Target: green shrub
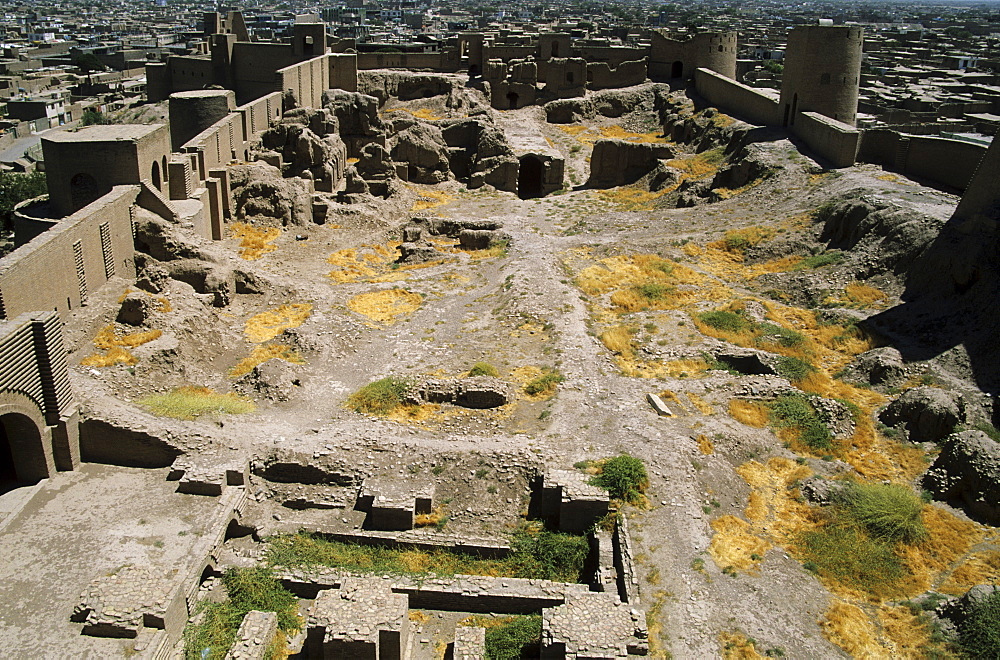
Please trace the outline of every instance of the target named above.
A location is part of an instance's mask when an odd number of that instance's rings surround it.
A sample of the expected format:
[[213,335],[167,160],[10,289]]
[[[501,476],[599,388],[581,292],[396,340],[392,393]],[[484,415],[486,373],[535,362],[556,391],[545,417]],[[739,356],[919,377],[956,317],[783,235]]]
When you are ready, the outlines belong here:
[[801,440],[809,447],[815,449],[828,449],[832,447],[832,436],[828,428],[819,417],[806,395],[798,393],[781,394],[771,405],[770,416],[772,425],[778,428],[794,428],[799,431]]
[[468,376],[484,376],[497,377],[499,376],[499,372],[495,366],[485,362],[476,362],[470,370]]
[[29,173],[0,173],[0,219],[2,219],[3,227],[8,230],[12,228],[13,209],[20,202],[46,194],[47,190],[47,180],[44,172],[36,171]]
[[109,117],[107,117],[102,111],[86,110],[82,116],[79,125],[81,126],[96,125],[107,125],[112,123]]
[[524,387],[524,391],[529,395],[536,395],[554,392],[559,383],[563,382],[565,378],[559,371],[552,370],[528,382]]
[[994,660],[1000,657],[1000,592],[994,592],[974,607],[959,627],[959,639],[963,650],[969,657],[975,660]]
[[802,380],[812,373],[816,371],[815,367],[809,363],[801,359],[790,356],[783,356],[777,360],[776,369],[779,374],[794,383]]
[[994,427],[994,425],[986,422],[975,423],[973,429],[983,432],[995,441],[1000,442],[1000,430]]
[[734,312],[719,310],[705,312],[698,315],[700,321],[713,328],[722,331],[736,333],[741,333],[750,330],[752,326],[751,322],[742,315]]
[[542,615],[520,615],[497,617],[474,615],[462,621],[460,625],[476,626],[485,628],[485,653],[487,660],[519,660],[523,658],[538,657],[540,650],[542,623]]
[[866,483],[852,483],[839,495],[837,504],[845,518],[864,528],[869,535],[890,543],[899,542],[911,543],[926,538],[927,531],[923,523],[921,513],[923,504],[919,496],[908,487],[896,484]]
[[285,633],[294,633],[301,629],[302,621],[297,613],[298,599],[290,592],[284,589],[269,569],[260,567],[252,568],[236,568],[227,570],[222,579],[228,593],[228,600],[221,602],[203,605],[201,622],[196,626],[189,626],[184,633],[187,660],[194,660],[223,658],[234,642],[236,633],[246,613],[252,610],[273,611],[278,615],[278,628]]
[[795,266],[794,270],[814,269],[829,265],[839,264],[843,262],[845,258],[844,253],[839,250],[832,250],[805,258]]
[[347,404],[358,412],[377,415],[386,415],[390,413],[401,405],[405,396],[411,385],[409,381],[398,377],[390,376],[366,385],[348,397]]
[[612,498],[636,504],[643,500],[643,494],[649,483],[648,477],[644,463],[641,459],[626,454],[622,454],[616,457],[606,460],[601,467],[601,472],[591,479],[591,483],[607,490]]

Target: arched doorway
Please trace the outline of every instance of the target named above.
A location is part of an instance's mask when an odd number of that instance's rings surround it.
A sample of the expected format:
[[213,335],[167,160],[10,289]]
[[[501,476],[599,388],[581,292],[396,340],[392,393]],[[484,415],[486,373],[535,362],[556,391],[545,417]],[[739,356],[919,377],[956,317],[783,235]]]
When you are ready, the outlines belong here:
[[517,109],[518,105],[518,94],[514,92],[511,92],[507,94],[508,105],[509,109]]
[[531,154],[520,158],[518,180],[518,194],[520,198],[525,199],[533,198],[542,196],[542,181],[544,169],[541,160]]
[[0,492],[5,492],[17,487],[33,484],[49,476],[41,432],[33,420],[27,416],[19,413],[0,414]]
[[678,78],[682,77],[683,73],[683,61],[674,61],[671,67],[671,78]]
[[158,162],[154,160],[151,167],[151,178],[153,186],[158,190],[161,190],[161,184],[160,167]]

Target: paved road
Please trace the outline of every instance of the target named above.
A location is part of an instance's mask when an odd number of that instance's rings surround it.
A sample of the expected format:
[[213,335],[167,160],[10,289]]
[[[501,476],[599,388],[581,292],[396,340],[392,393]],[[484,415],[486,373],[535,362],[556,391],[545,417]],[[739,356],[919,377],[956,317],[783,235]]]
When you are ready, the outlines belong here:
[[76,127],[79,122],[73,122],[68,124],[45,130],[39,132],[16,140],[12,146],[4,150],[0,151],[0,162],[12,162],[17,159],[22,157],[30,148],[40,143],[41,136],[51,132],[67,130]]

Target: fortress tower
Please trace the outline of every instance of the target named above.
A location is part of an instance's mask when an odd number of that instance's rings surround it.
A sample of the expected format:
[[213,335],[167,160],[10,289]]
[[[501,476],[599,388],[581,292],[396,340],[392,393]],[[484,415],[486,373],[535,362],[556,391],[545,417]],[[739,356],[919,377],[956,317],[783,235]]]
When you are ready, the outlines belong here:
[[789,33],[784,65],[780,102],[784,126],[794,125],[796,114],[800,112],[816,112],[853,126],[856,122],[863,37],[863,28],[854,26],[830,26],[812,25],[793,28]]
[[649,78],[655,82],[668,82],[673,79],[691,78],[697,68],[706,68],[729,78],[735,78],[737,58],[737,35],[736,31],[710,32],[701,32],[685,38],[672,38],[662,31],[657,30],[652,33],[648,70]]

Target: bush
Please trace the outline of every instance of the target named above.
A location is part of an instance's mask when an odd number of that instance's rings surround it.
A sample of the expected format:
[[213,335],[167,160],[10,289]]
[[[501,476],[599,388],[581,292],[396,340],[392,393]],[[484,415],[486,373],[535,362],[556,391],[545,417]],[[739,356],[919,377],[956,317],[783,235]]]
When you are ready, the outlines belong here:
[[23,201],[46,194],[47,190],[47,181],[44,173],[38,171],[29,173],[19,173],[13,172],[0,174],[0,216],[2,220],[4,229],[8,230],[12,229],[12,219],[14,206]]
[[102,111],[87,110],[83,113],[79,126],[98,125],[107,125],[112,123],[110,119]]
[[736,333],[740,333],[745,332],[751,329],[751,322],[742,315],[734,312],[720,310],[716,310],[699,314],[698,317],[700,321],[715,329],[727,332]]
[[499,372],[495,366],[485,362],[476,362],[470,370],[468,375],[471,377],[478,376],[484,376],[497,377],[499,376]]
[[921,515],[923,504],[919,496],[907,487],[895,484],[867,483],[852,483],[841,494],[838,499],[838,504],[845,518],[864,528],[872,536],[891,543],[898,542],[912,543],[926,538],[927,534]]
[[832,436],[828,428],[819,417],[806,395],[797,393],[781,394],[771,405],[770,419],[773,425],[779,428],[795,428],[799,433],[799,437],[806,445],[813,449],[828,449],[832,447]]
[[486,629],[485,647],[487,660],[517,660],[524,657],[538,656],[542,629],[542,615],[510,616],[508,622],[504,624],[491,626]]
[[357,412],[378,415],[387,415],[403,404],[404,397],[411,386],[410,381],[398,377],[390,376],[366,385],[348,397],[347,404]]
[[552,370],[528,382],[524,387],[524,392],[529,395],[535,395],[546,394],[554,392],[559,383],[563,382],[565,378],[560,372]]
[[777,343],[785,347],[791,347],[799,345],[805,341],[805,337],[800,333],[776,324],[766,322],[756,324],[756,329],[764,335],[758,339],[758,343]]
[[604,461],[601,467],[601,472],[591,479],[591,483],[607,490],[612,498],[635,504],[642,501],[644,492],[649,484],[648,476],[643,461],[627,454],[622,454]]
[[983,660],[1000,658],[1000,592],[995,592],[974,607],[959,627],[959,639],[964,652],[971,658],[975,660]]
[[226,601],[206,604],[202,610],[202,621],[196,626],[190,626],[184,631],[185,645],[185,655],[188,660],[202,660],[206,658],[223,658],[234,642],[236,633],[246,613],[252,610],[273,611],[278,615],[278,627],[284,633],[294,633],[301,629],[302,621],[297,613],[298,600],[293,594],[282,587],[268,568],[232,568],[226,571],[223,578],[229,597]]
[[838,264],[844,261],[845,257],[844,253],[839,250],[832,250],[805,258],[795,266],[794,270],[815,269],[829,265]]

